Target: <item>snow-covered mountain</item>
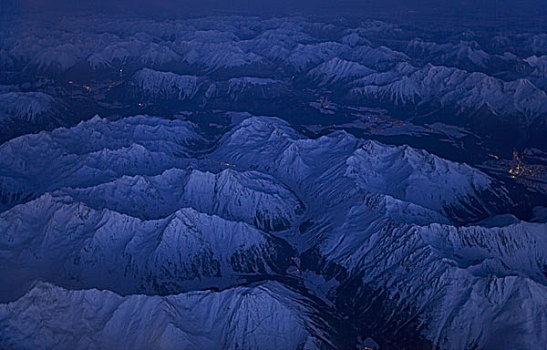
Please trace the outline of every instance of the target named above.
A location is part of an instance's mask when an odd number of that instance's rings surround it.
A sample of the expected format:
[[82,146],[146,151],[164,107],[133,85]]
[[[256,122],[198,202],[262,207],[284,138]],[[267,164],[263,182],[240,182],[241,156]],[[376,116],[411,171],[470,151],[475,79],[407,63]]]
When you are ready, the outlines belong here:
[[25,122],[34,123],[55,122],[53,115],[55,111],[55,100],[52,96],[39,92],[9,92],[0,94],[0,123],[10,123]]
[[225,16],[159,19],[112,16],[6,18],[0,30],[0,282],[0,349],[351,349],[377,343],[384,349],[433,349],[456,350],[508,348],[542,350],[547,342],[547,224],[544,218],[544,132],[547,115],[545,35],[530,27],[499,32],[477,25],[473,31],[443,30],[425,22],[402,25],[367,19]]
[[230,220],[243,221],[265,231],[284,229],[290,226],[303,211],[303,205],[290,190],[270,176],[257,172],[239,172],[228,168],[216,174],[194,170],[169,169],[157,176],[124,176],[114,181],[90,187],[80,188],[64,188],[58,192],[69,195],[78,201],[82,201],[95,208],[108,208],[126,214],[145,219],[155,219],[165,217],[182,208],[191,207],[206,213],[223,217]]
[[[399,147],[383,145],[372,141],[367,141],[346,160],[347,167],[346,176],[354,178],[362,189],[371,192],[385,194],[397,199],[413,203],[428,209],[443,213],[449,216],[456,215],[458,210],[465,208],[471,212],[488,206],[488,203],[480,203],[486,192],[490,191],[493,197],[492,180],[487,175],[466,165],[447,161],[421,150],[417,150],[407,146]],[[497,197],[504,198],[503,193],[498,193]],[[425,187],[428,191],[424,192]]]
[[[312,197],[317,195],[316,190],[335,193],[354,192],[357,187],[369,193],[378,193],[394,197],[440,213],[456,220],[464,219],[466,215],[483,216],[507,200],[505,193],[491,189],[492,180],[486,175],[468,166],[447,161],[422,151],[416,150],[407,146],[401,147],[387,146],[376,142],[360,140],[347,133],[337,133],[311,140],[304,138],[279,119],[254,117],[245,120],[223,138],[215,156],[239,166],[259,169],[273,174],[287,183],[303,186],[303,192]],[[351,184],[338,179],[341,174],[352,179]],[[488,198],[494,202],[485,202],[480,198]],[[423,187],[429,188],[427,194],[422,191]],[[342,187],[336,190],[338,184]]]
[[319,64],[340,56],[350,48],[343,44],[335,42],[323,42],[316,44],[299,44],[291,53],[287,59],[288,63],[296,68],[296,69],[301,71],[311,66]]
[[146,68],[135,73],[133,77],[133,83],[137,93],[147,98],[154,100],[165,100],[169,99],[184,100],[193,98],[196,94],[199,88],[199,80],[197,76],[179,75],[174,73],[157,71]]
[[210,87],[206,97],[209,98],[213,96],[217,98],[226,98],[228,95],[231,100],[236,102],[242,99],[273,99],[288,95],[289,93],[289,87],[282,81],[268,78],[246,77],[236,77],[230,79],[226,82],[217,83],[214,87]]
[[63,125],[67,118],[62,113],[62,108],[58,108],[58,104],[54,97],[48,94],[41,92],[21,92],[15,87],[9,85],[7,86],[0,86],[0,128],[2,131],[0,134],[0,143],[4,142],[17,136],[31,132],[35,132],[47,128],[51,128]]
[[[509,201],[506,193],[489,176],[467,165],[451,162],[407,146],[389,146],[337,132],[311,140],[298,133],[288,123],[277,118],[249,116],[224,135],[210,153],[192,162],[192,142],[201,142],[195,127],[187,122],[140,116],[109,122],[99,117],[75,127],[16,139],[2,146],[3,159],[10,172],[41,179],[32,190],[33,200],[28,195],[9,203],[24,202],[0,213],[3,280],[10,281],[2,291],[4,300],[17,300],[8,305],[0,318],[13,335],[1,339],[6,344],[25,344],[42,336],[25,338],[22,323],[37,324],[48,318],[49,306],[39,304],[21,321],[10,311],[45,293],[65,296],[67,305],[77,293],[100,293],[99,303],[111,292],[74,292],[69,289],[107,289],[122,294],[173,294],[206,287],[226,288],[237,285],[242,279],[284,275],[288,271],[302,279],[303,284],[323,303],[331,306],[349,296],[357,298],[353,310],[359,310],[373,300],[366,290],[377,291],[393,302],[377,320],[377,327],[408,327],[412,318],[421,320],[415,331],[433,344],[445,349],[490,348],[502,342],[539,350],[545,339],[542,328],[547,290],[543,268],[547,262],[546,224],[504,220],[460,226],[502,212]],[[307,346],[320,346],[307,317],[295,312],[303,308],[292,303],[288,310],[304,327],[306,336],[281,337],[290,349],[312,340]],[[138,141],[144,152],[158,152],[164,158],[139,156],[131,162],[122,161],[104,149],[98,158],[96,150],[108,144],[115,150]],[[82,330],[69,324],[67,337],[48,330],[43,341],[70,341]],[[228,337],[247,339],[245,331],[220,328],[212,344]],[[35,279],[53,283],[69,290],[43,285],[20,297]],[[6,190],[24,184],[20,177],[3,175]],[[40,162],[29,157],[36,146],[50,151]],[[248,318],[252,311],[232,308],[233,318]],[[285,321],[273,318],[272,329],[285,329]],[[96,317],[114,317],[117,309],[106,309]],[[280,301],[295,293],[280,286]],[[153,329],[162,329],[169,326],[160,316]],[[13,156],[16,148],[19,155],[30,154],[23,163]],[[219,172],[205,172],[201,167],[218,169],[220,165],[227,168]],[[139,308],[138,319],[146,320],[146,308]],[[104,324],[98,321],[96,334],[101,337]],[[168,297],[141,297],[145,300],[162,300]],[[138,344],[150,344],[144,338]]]
[[20,292],[14,285],[24,288],[35,279],[45,280],[75,288],[97,287],[112,290],[122,294],[139,293],[173,293],[196,288],[221,287],[235,283],[239,275],[263,274],[284,272],[290,263],[290,248],[262,232],[243,223],[229,221],[202,213],[190,208],[183,208],[162,219],[144,220],[107,209],[95,210],[67,196],[57,198],[47,194],[37,199],[15,207],[1,214],[2,242],[7,252],[2,257],[4,270],[16,270],[23,265],[29,271],[27,275],[5,276],[10,289],[2,288],[2,295]]
[[246,52],[238,45],[229,42],[225,43],[193,41],[183,41],[175,43],[175,49],[182,57],[184,62],[190,65],[204,68],[208,71],[215,71],[221,69],[230,69],[259,63],[263,58],[259,55],[252,52]]
[[477,110],[484,107],[497,114],[523,116],[528,123],[547,114],[547,95],[526,79],[506,82],[494,78],[481,73],[472,73],[454,68],[450,68],[428,64],[421,69],[415,68],[405,63],[401,63],[392,70],[369,75],[355,82],[356,86],[350,91],[354,95],[386,101],[399,105],[427,103],[438,103],[442,106],[452,107],[461,111]]
[[47,48],[34,58],[31,65],[42,71],[63,72],[75,66],[82,58],[79,48],[71,44],[67,44],[65,45],[60,45],[56,47],[51,47]]
[[530,56],[524,61],[532,67],[534,68],[530,75],[531,79],[538,88],[545,90],[547,90],[547,55],[537,57],[539,56]]
[[[545,278],[541,273],[547,247],[543,233],[546,228],[544,224],[521,224],[500,228],[472,227],[464,229],[446,225],[448,219],[462,218],[453,208],[465,208],[469,213],[482,213],[489,204],[478,201],[491,182],[487,176],[467,166],[449,162],[406,147],[391,147],[372,142],[359,143],[348,135],[331,135],[314,141],[298,138],[282,121],[249,119],[223,141],[223,147],[232,151],[230,161],[254,168],[261,158],[268,161],[263,168],[295,184],[314,200],[326,204],[310,206],[310,211],[326,210],[310,220],[323,223],[319,233],[310,231],[312,245],[319,241],[321,255],[328,261],[345,266],[353,274],[366,276],[362,284],[386,290],[399,298],[401,304],[417,308],[430,327],[425,331],[434,342],[444,348],[462,349],[473,344],[490,347],[497,340],[496,323],[486,323],[487,316],[499,311],[510,325],[520,324],[531,317],[545,317],[538,310],[544,309]],[[518,334],[507,333],[530,348],[539,348],[545,339],[530,326]],[[536,291],[527,299],[530,305],[523,314],[505,301],[512,295],[517,299],[522,298],[529,288]],[[463,293],[460,302],[451,306],[455,312],[443,311],[448,319],[441,319],[439,313],[449,307],[446,303],[455,296],[449,292],[469,285],[470,294]],[[484,324],[488,329],[469,326],[464,333],[455,333],[455,327],[463,321],[471,325]],[[244,139],[260,142],[247,144],[248,148],[234,147],[237,140]],[[456,238],[452,248],[438,246],[439,241],[446,243]],[[502,289],[498,293],[490,289],[493,284]],[[415,191],[411,186],[420,183]],[[395,282],[398,275],[404,280]],[[412,275],[413,270],[422,276]],[[447,235],[457,235],[449,239]]]
[[[337,232],[321,246],[320,251],[323,256],[351,270],[353,275],[362,276],[363,290],[355,292],[358,296],[368,290],[385,291],[395,303],[395,307],[410,311],[406,319],[419,318],[425,335],[436,345],[444,349],[465,349],[471,346],[488,349],[510,344],[523,349],[540,349],[546,341],[545,333],[539,330],[545,319],[546,296],[547,290],[545,277],[542,271],[545,261],[546,244],[545,237],[546,224],[520,223],[500,228],[470,227],[456,227],[439,224],[419,226],[402,222],[400,215],[393,216],[393,204],[401,208],[401,203],[392,203],[388,212],[374,200],[352,208]],[[405,323],[387,319],[387,323],[391,322],[397,326],[403,327]],[[424,216],[418,211],[413,211],[419,216]],[[403,212],[410,213],[407,207]]]
[[[120,72],[120,79],[132,82],[124,87],[136,87],[142,96],[188,100],[195,96],[208,75],[220,75],[205,84],[209,96],[226,96],[229,101],[215,100],[218,104],[242,100],[238,95],[265,96],[272,101],[292,94],[293,83],[311,77],[304,89],[325,87],[333,82],[344,83],[353,96],[363,95],[377,103],[438,103],[449,108],[471,110],[484,107],[499,115],[525,115],[528,120],[545,115],[544,76],[537,73],[537,61],[529,57],[533,54],[540,55],[544,40],[541,34],[525,34],[492,38],[497,54],[490,53],[483,43],[469,39],[463,34],[447,42],[409,38],[404,30],[393,24],[379,21],[366,21],[354,26],[309,21],[303,18],[273,18],[209,17],[198,21],[189,19],[159,22],[137,19],[67,20],[46,30],[28,27],[15,39],[6,30],[0,31],[3,44],[0,48],[0,61],[12,69],[17,67],[46,74],[73,71],[90,75]],[[517,45],[530,47],[519,49],[524,53],[514,50]],[[270,79],[280,83],[268,87]],[[366,76],[361,82],[352,82]],[[125,78],[126,71],[132,73]]]
[[92,69],[103,69],[115,64],[121,65],[131,59],[140,55],[145,49],[146,43],[139,40],[126,40],[124,41],[119,39],[114,42],[101,49],[101,50],[90,55],[87,60]]
[[457,43],[450,43],[438,44],[434,42],[429,42],[418,39],[414,39],[408,44],[407,51],[412,55],[420,58],[437,65],[464,67],[469,66],[479,68],[485,68],[490,60],[490,55],[481,49],[478,43],[461,41]]
[[[1,332],[0,342],[9,348],[63,349],[115,348],[120,349],[171,349],[175,348],[194,349],[324,349],[330,346],[324,339],[325,327],[315,321],[313,315],[317,313],[311,301],[275,282],[269,282],[245,287],[238,287],[219,292],[201,291],[165,296],[130,295],[125,297],[110,292],[93,289],[85,290],[68,290],[45,283],[38,283],[23,297],[15,302],[0,305],[0,327],[9,332]],[[71,331],[67,332],[67,320],[70,320]],[[139,317],[134,317],[137,310]]]
[[394,63],[408,61],[409,57],[404,54],[400,52],[395,51],[387,47],[381,46],[376,48],[366,45],[358,46],[349,51],[344,56],[351,60],[362,64],[369,67],[376,67],[382,64],[392,64]]
[[[385,290],[401,306],[414,308],[424,321],[424,334],[441,348],[462,349],[472,345],[489,348],[502,341],[539,349],[546,339],[537,329],[546,316],[539,310],[545,309],[546,280],[542,271],[546,258],[545,224],[519,223],[505,227],[451,226],[448,222],[475,215],[488,215],[488,209],[507,200],[504,194],[496,194],[488,177],[466,165],[456,164],[408,147],[385,146],[375,142],[361,142],[346,134],[335,134],[312,140],[301,138],[283,122],[270,119],[247,119],[222,141],[222,146],[218,151],[240,166],[259,167],[295,185],[310,200],[309,221],[317,223],[317,229],[308,229],[304,237],[308,247],[318,245],[321,256],[327,263],[324,273],[328,273],[330,264],[342,265],[350,276],[363,276],[363,288]],[[524,328],[500,338],[497,331],[517,326]],[[523,300],[527,303],[523,313],[520,305],[508,300]],[[494,321],[493,314],[499,314],[503,324]],[[248,139],[247,148],[236,141]],[[494,199],[494,203],[483,203],[482,198]],[[538,323],[524,325],[530,319],[537,319]]]
[[308,76],[317,81],[320,86],[331,84],[335,84],[341,81],[346,81],[351,79],[355,79],[366,76],[374,72],[373,70],[354,62],[343,60],[338,58],[334,58],[316,67],[308,72]]
[[532,34],[527,35],[527,43],[530,50],[534,53],[542,55],[547,54],[547,34],[545,33],[541,33],[537,34]]
[[0,175],[0,190],[2,207],[7,207],[43,193],[64,187],[76,187],[89,186],[113,180],[123,175],[155,175],[174,167],[184,167],[190,163],[186,155],[190,154],[192,145],[202,141],[201,137],[196,133],[192,124],[181,120],[168,120],[144,116],[129,117],[116,121],[108,121],[97,116],[72,128],[59,128],[49,132],[22,136],[0,145],[0,160],[2,171]]

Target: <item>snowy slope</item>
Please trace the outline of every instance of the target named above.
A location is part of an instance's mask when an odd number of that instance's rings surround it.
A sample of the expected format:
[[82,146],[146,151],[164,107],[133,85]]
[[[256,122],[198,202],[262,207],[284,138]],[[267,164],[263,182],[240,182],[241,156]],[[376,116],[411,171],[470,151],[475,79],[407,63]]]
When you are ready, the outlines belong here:
[[71,128],[59,128],[52,131],[33,135],[27,135],[8,141],[0,146],[0,191],[4,205],[27,199],[45,192],[68,186],[88,186],[115,179],[123,175],[158,174],[170,168],[186,166],[189,161],[186,157],[192,145],[202,141],[191,123],[179,120],[172,121],[148,116],[138,116],[111,121],[97,117]]
[[[543,349],[547,341],[547,225],[537,210],[534,222],[525,222],[506,212],[519,210],[501,183],[469,165],[453,162],[409,146],[392,146],[338,131],[310,138],[314,116],[338,129],[357,127],[374,108],[397,118],[447,115],[446,122],[487,115],[474,125],[493,120],[512,124],[524,145],[528,137],[539,139],[547,116],[545,34],[536,32],[492,32],[478,26],[472,31],[447,33],[371,20],[228,16],[199,18],[145,19],[111,16],[50,18],[35,25],[13,17],[0,30],[0,125],[13,134],[0,141],[0,287],[0,349],[173,349],[353,349],[358,338],[372,337],[385,348],[494,349]],[[335,106],[322,116],[309,109],[320,96]],[[106,119],[96,117],[76,125],[70,119],[99,108]],[[483,130],[474,130],[460,141],[484,137]],[[500,154],[486,137],[481,150]],[[133,116],[137,108],[163,117]],[[282,116],[296,125],[273,117],[255,117],[251,114]],[[359,123],[345,123],[359,114]]]
[[457,43],[450,43],[438,44],[434,42],[427,42],[420,39],[414,39],[408,44],[407,51],[412,55],[438,65],[451,66],[463,66],[467,65],[478,68],[485,68],[490,60],[490,55],[481,49],[478,43],[461,41]]
[[[454,163],[406,146],[401,147],[387,146],[376,142],[360,140],[344,132],[335,133],[312,140],[304,138],[279,119],[254,117],[245,120],[222,139],[216,156],[242,167],[257,168],[273,174],[286,182],[299,187],[305,195],[312,198],[322,191],[339,195],[347,191],[355,191],[356,186],[365,192],[385,194],[449,216],[456,221],[468,216],[484,216],[499,203],[507,201],[506,194],[499,192],[495,194],[488,176],[466,165]],[[480,200],[488,191],[493,199],[493,203]],[[422,186],[428,187],[428,194],[421,191]],[[341,179],[342,174],[352,180]]]
[[145,66],[154,67],[161,67],[168,64],[177,62],[181,60],[181,57],[174,52],[167,44],[160,44],[152,43],[148,45],[148,46],[140,56],[140,60]]
[[[181,209],[163,219],[153,220],[144,220],[106,209],[95,210],[67,196],[57,198],[47,194],[37,199],[15,207],[0,214],[1,243],[5,250],[1,257],[3,279],[8,282],[2,289],[2,295],[17,293],[35,278],[73,287],[100,287],[123,293],[171,293],[194,288],[229,285],[234,283],[239,274],[262,274],[285,271],[289,263],[290,248],[246,224],[224,220],[219,217],[200,213],[190,208]],[[26,274],[13,275],[6,272],[15,269],[25,266]]]
[[530,75],[530,80],[534,82],[537,87],[544,90],[547,90],[547,55],[537,57],[539,56],[531,56],[525,59],[525,62],[533,68],[533,70]]
[[[354,178],[361,188],[369,192],[385,194],[406,202],[410,202],[447,215],[457,215],[458,209],[465,208],[471,211],[475,209],[480,211],[482,207],[488,207],[488,204],[480,203],[487,191],[491,191],[492,180],[485,174],[467,165],[448,161],[421,150],[414,149],[408,146],[399,147],[383,145],[373,141],[367,141],[346,160],[347,165],[346,176]],[[503,194],[497,193],[503,198]]]
[[369,67],[375,67],[381,64],[387,64],[408,61],[409,57],[402,53],[391,49],[387,47],[381,46],[376,48],[366,45],[355,47],[344,55],[348,59],[359,63]]
[[397,105],[403,105],[436,102],[444,106],[456,108],[462,111],[475,110],[486,107],[496,114],[523,115],[529,123],[547,113],[547,95],[526,79],[504,82],[481,73],[471,73],[461,70],[428,64],[422,69],[414,68],[405,63],[401,63],[391,71],[373,74],[363,78],[356,82],[357,87],[352,89],[353,95],[388,101]]
[[0,326],[4,331],[0,336],[0,344],[9,348],[55,349],[86,349],[93,348],[138,349],[259,349],[324,349],[327,345],[321,340],[323,331],[310,317],[314,311],[310,301],[277,283],[271,282],[245,287],[239,287],[218,292],[200,291],[161,297],[157,296],[135,295],[123,297],[108,291],[91,290],[68,290],[44,283],[37,284],[22,298],[9,304],[0,304]]
[[198,76],[179,75],[169,72],[161,72],[146,68],[137,72],[133,77],[133,82],[138,94],[140,94],[147,98],[155,100],[170,99],[184,100],[193,98],[199,89]]
[[115,64],[121,65],[125,62],[133,58],[139,57],[146,49],[146,43],[140,40],[132,39],[134,40],[122,40],[118,39],[105,47],[101,50],[90,55],[86,60],[93,69],[101,69],[109,67]]
[[398,215],[386,214],[382,206],[377,207],[377,201],[370,201],[365,204],[351,208],[343,224],[320,248],[324,256],[362,276],[365,288],[385,290],[395,300],[397,308],[405,309],[410,305],[415,311],[406,317],[419,317],[425,326],[423,333],[442,349],[465,349],[473,345],[487,349],[510,345],[519,349],[541,349],[546,340],[541,328],[546,320],[545,312],[547,291],[546,280],[542,271],[547,254],[546,225],[522,223],[500,228],[470,227],[459,228],[437,224],[422,226],[404,223]]
[[227,69],[245,66],[261,62],[263,57],[252,52],[246,52],[238,45],[232,42],[205,42],[194,40],[190,41],[183,41],[175,43],[174,49],[182,58],[185,63],[199,67],[203,67],[208,71],[215,71],[221,69]]
[[0,123],[13,122],[29,122],[34,123],[47,122],[54,117],[52,115],[55,111],[55,101],[53,97],[44,93],[38,92],[9,92],[0,94]]
[[341,81],[363,77],[372,73],[375,71],[357,63],[344,60],[338,58],[334,58],[309,71],[307,75],[313,79],[318,81],[319,85],[323,85],[334,84]]
[[[492,203],[483,203],[484,191],[489,191],[495,199],[490,180],[486,175],[465,165],[453,163],[408,147],[387,146],[368,141],[361,142],[344,133],[336,133],[313,140],[307,140],[290,130],[284,122],[268,119],[252,118],[244,121],[222,141],[219,152],[239,166],[258,167],[278,176],[302,191],[302,197],[310,201],[308,219],[318,224],[317,228],[309,230],[298,242],[307,241],[307,247],[318,245],[321,256],[328,262],[346,267],[350,276],[363,276],[363,288],[385,290],[397,303],[398,307],[417,310],[407,317],[421,317],[425,336],[443,349],[464,349],[474,344],[488,348],[502,342],[524,348],[540,349],[545,340],[544,333],[538,331],[545,320],[546,281],[543,272],[547,255],[546,226],[542,224],[519,223],[505,227],[460,227],[448,225],[450,221],[476,215],[484,217]],[[519,328],[500,337],[501,329]],[[499,192],[496,201],[505,202],[506,196]],[[323,292],[331,296],[337,294],[335,289]],[[246,147],[237,141],[247,139]],[[417,182],[421,191],[413,187]]]
[[229,79],[225,84],[217,84],[218,86],[215,97],[225,98],[229,96],[231,100],[236,101],[247,98],[250,99],[272,99],[287,95],[288,86],[283,81],[268,78],[246,77],[237,77]]
[[61,194],[66,193],[75,199],[87,203],[95,208],[106,208],[145,219],[155,219],[167,216],[180,208],[191,207],[206,213],[237,221],[243,221],[266,231],[282,229],[290,226],[303,211],[303,205],[290,190],[270,176],[257,172],[239,172],[229,169],[216,174],[194,170],[169,169],[157,176],[125,176],[112,182],[84,188],[67,188],[58,192]]
[[35,57],[31,63],[31,65],[41,71],[63,72],[71,68],[83,59],[84,52],[77,46],[70,44],[64,44],[54,47],[47,47]]
[[[187,168],[192,143],[201,141],[193,125],[186,122],[139,116],[112,122],[97,118],[76,127],[16,139],[20,155],[30,154],[23,163],[13,156],[13,140],[2,147],[10,172],[22,172],[44,180],[36,193],[53,191],[0,213],[1,277],[8,282],[2,292],[6,300],[16,300],[35,279],[71,288],[104,288],[123,294],[144,293],[158,294],[179,293],[197,288],[235,286],[241,276],[282,275],[287,272],[304,279],[303,284],[330,305],[354,292],[356,304],[374,302],[359,295],[363,289],[377,291],[392,301],[377,322],[387,319],[397,327],[419,318],[418,331],[439,348],[462,350],[474,345],[483,348],[496,348],[500,342],[519,348],[540,349],[546,338],[541,328],[545,321],[547,245],[545,224],[514,221],[462,226],[455,224],[486,218],[509,200],[487,175],[466,165],[451,162],[407,146],[396,147],[357,138],[343,131],[308,140],[279,118],[251,117],[240,122],[221,138],[212,152],[193,164],[199,168],[221,160],[229,169],[214,173]],[[119,169],[110,163],[111,172],[104,174],[109,156],[94,166],[99,172],[71,178],[71,165],[89,162],[103,146],[121,147],[135,142],[164,155],[160,163],[126,163]],[[25,329],[13,313],[0,319],[13,329],[14,336],[3,341],[21,345],[41,337],[24,338]],[[298,253],[317,251],[319,262],[307,261],[315,270],[300,271]],[[216,347],[228,333],[245,343],[245,332],[224,329],[209,343]],[[291,333],[280,339],[287,348],[297,347],[309,338]],[[48,168],[29,156],[33,149],[47,145]],[[62,336],[46,331],[45,340],[55,337],[73,347],[74,332],[83,332],[71,328]],[[33,325],[49,315],[40,310],[22,321]],[[252,317],[253,311],[240,309],[232,318]],[[360,281],[357,289],[344,290],[347,281]],[[18,185],[20,178],[7,175],[5,184]],[[10,305],[5,314],[28,298],[24,297]],[[116,310],[109,310],[101,317],[115,317]],[[194,315],[198,318],[217,313],[213,311]],[[202,344],[209,344],[205,338],[191,338]],[[69,162],[64,161],[66,151],[73,155]],[[161,317],[154,329],[164,328]],[[92,334],[101,334],[102,322]],[[142,338],[135,344],[152,344]],[[302,309],[291,303],[291,312]],[[116,324],[116,333],[126,328]]]
[[[28,28],[15,38],[10,37],[9,31],[0,31],[0,35],[4,40],[0,52],[7,66],[21,66],[48,72],[66,71],[86,65],[92,69],[124,69],[127,65],[139,70],[133,82],[140,95],[153,99],[167,99],[187,100],[196,96],[203,79],[192,75],[178,75],[168,72],[154,72],[147,69],[168,69],[173,66],[184,67],[200,76],[220,73],[228,76],[221,79],[238,79],[245,75],[258,75],[252,82],[245,79],[211,86],[210,96],[228,96],[230,101],[239,100],[244,96],[276,99],[285,95],[286,86],[297,76],[314,78],[321,86],[367,76],[361,83],[346,86],[354,96],[362,96],[380,103],[411,104],[432,103],[464,112],[486,108],[499,115],[524,116],[530,124],[540,121],[545,114],[545,78],[536,74],[533,60],[524,61],[533,53],[540,55],[545,36],[531,33],[492,39],[500,44],[500,55],[489,54],[464,33],[448,42],[427,41],[420,39],[409,40],[405,31],[393,24],[368,20],[354,27],[343,24],[321,23],[302,18],[275,18],[210,17],[197,20],[177,20],[160,22],[140,19],[94,21],[90,19],[67,20],[47,30],[40,28]],[[284,84],[256,84],[258,79],[265,79],[265,71],[272,74],[271,80],[282,80]],[[486,71],[492,67],[491,75],[471,73],[461,69]],[[379,71],[369,75],[365,67]],[[532,51],[526,57],[518,50]],[[407,69],[412,65],[423,68]]]
[[292,51],[286,61],[295,68],[301,71],[313,65],[325,62],[331,59],[339,56],[348,50],[348,46],[335,42],[324,42],[316,44],[300,44],[295,48]]

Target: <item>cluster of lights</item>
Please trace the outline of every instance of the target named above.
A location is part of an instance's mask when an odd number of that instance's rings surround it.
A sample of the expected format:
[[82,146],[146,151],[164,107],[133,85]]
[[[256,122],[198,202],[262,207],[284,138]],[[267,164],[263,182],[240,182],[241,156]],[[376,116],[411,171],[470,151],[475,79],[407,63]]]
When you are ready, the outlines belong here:
[[510,169],[509,170],[510,175],[511,174],[513,178],[515,178],[523,174],[525,169],[521,165],[522,161],[517,151],[513,151],[513,160],[516,164],[516,166]]

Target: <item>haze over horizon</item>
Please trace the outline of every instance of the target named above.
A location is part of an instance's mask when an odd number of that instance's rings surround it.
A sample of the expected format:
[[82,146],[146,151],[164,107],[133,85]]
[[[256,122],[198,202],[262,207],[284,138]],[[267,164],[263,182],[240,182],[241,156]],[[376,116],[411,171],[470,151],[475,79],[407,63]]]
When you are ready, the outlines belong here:
[[381,12],[412,12],[428,14],[436,13],[456,16],[468,13],[479,13],[483,15],[511,15],[518,16],[523,13],[536,16],[546,16],[547,10],[544,1],[538,0],[514,1],[507,0],[451,1],[416,0],[412,1],[396,0],[302,0],[298,1],[282,0],[278,1],[224,0],[204,0],[199,2],[186,0],[99,0],[95,1],[81,0],[1,0],[2,8],[7,12],[73,11],[94,11],[98,12],[116,10],[131,13],[144,13],[168,11],[172,13],[182,13],[190,11],[228,11],[246,13],[270,12],[284,14],[295,11],[312,14],[321,13],[325,11],[344,12],[355,15],[362,15],[370,11]]

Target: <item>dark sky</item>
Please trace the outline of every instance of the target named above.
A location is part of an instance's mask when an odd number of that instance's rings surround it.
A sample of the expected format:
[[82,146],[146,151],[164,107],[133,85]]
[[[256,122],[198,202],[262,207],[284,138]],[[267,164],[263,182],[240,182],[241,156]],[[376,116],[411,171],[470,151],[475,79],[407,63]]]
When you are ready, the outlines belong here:
[[547,12],[547,0],[396,0],[222,0],[199,0],[195,1],[185,0],[0,0],[2,12],[36,12],[53,11],[58,12],[79,10],[103,12],[149,13],[170,15],[185,15],[200,14],[212,10],[245,14],[275,13],[280,14],[290,14],[294,13],[307,14],[349,14],[357,16],[381,12],[388,14],[394,14],[415,13],[427,15],[460,16],[472,15],[499,16],[533,16],[545,19]]

